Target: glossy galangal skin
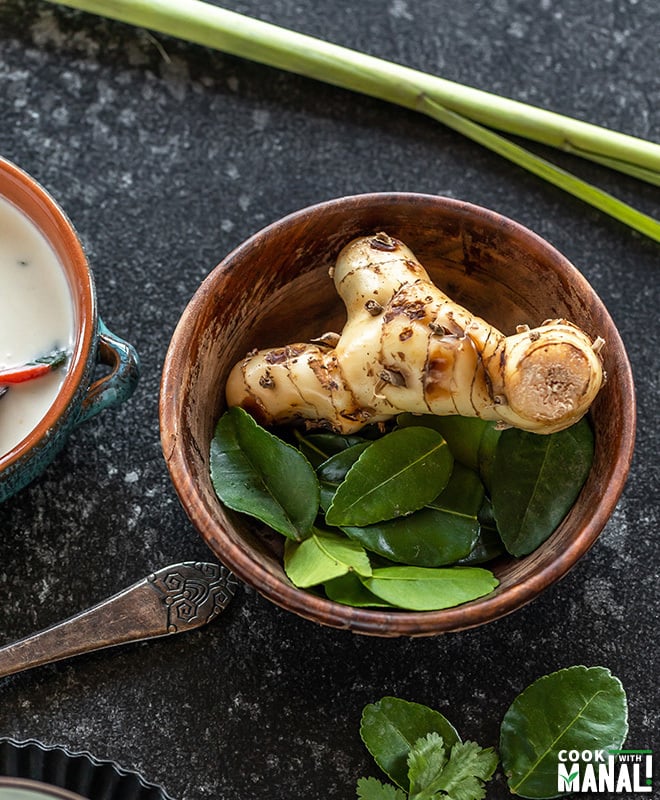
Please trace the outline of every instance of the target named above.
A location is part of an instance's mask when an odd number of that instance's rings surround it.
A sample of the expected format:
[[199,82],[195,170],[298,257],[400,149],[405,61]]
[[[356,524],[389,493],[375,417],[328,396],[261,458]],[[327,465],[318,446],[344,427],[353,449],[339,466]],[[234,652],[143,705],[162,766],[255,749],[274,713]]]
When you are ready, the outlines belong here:
[[355,433],[367,424],[381,422],[403,412],[479,417],[537,433],[552,433],[571,426],[585,414],[604,381],[599,351],[603,340],[595,340],[565,319],[548,320],[534,329],[524,325],[509,337],[455,302],[435,286],[411,250],[400,241],[383,233],[352,240],[343,248],[330,274],[349,316],[341,334],[325,333],[312,343],[296,343],[251,353],[234,367],[227,382],[227,403],[248,409],[262,424],[289,423],[304,420],[307,425],[325,427],[340,433]]

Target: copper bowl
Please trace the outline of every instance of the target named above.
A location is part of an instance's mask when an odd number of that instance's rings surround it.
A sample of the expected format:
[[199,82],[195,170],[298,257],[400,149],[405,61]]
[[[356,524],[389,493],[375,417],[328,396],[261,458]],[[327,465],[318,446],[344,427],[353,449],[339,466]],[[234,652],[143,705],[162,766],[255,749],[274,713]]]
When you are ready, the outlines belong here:
[[[376,636],[425,636],[471,628],[501,617],[525,605],[564,575],[593,545],[614,509],[628,475],[634,444],[636,413],[632,373],[623,343],[605,306],[579,271],[550,244],[522,226],[490,210],[448,198],[416,194],[390,193],[360,195],[328,201],[289,215],[257,233],[227,256],[205,279],[189,303],[176,328],[164,364],[160,403],[162,446],[173,484],[189,517],[214,554],[241,579],[276,604],[316,623]],[[341,330],[345,314],[327,272],[342,247],[353,238],[383,230],[407,243],[443,291],[508,334],[520,323],[539,324],[545,319],[564,317],[607,341],[603,354],[607,380],[591,410],[597,446],[592,471],[574,506],[552,537],[528,557],[502,559],[493,566],[500,587],[486,597],[447,610],[420,612],[360,609],[342,605],[294,587],[282,570],[281,541],[248,518],[229,511],[218,501],[209,477],[209,446],[216,422],[225,408],[224,385],[230,368],[251,349],[303,341],[327,330]]]

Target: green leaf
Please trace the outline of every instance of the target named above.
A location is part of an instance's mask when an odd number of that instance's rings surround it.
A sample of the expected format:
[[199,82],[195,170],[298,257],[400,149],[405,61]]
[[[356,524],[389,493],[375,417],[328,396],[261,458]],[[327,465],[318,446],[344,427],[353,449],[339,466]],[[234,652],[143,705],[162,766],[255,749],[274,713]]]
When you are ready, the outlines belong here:
[[424,567],[435,567],[454,563],[469,554],[477,538],[477,533],[468,525],[452,525],[453,519],[445,512],[427,507],[406,516],[368,526],[341,526],[343,530],[349,538],[361,544],[368,550],[400,564]]
[[453,607],[488,594],[500,583],[490,571],[483,568],[462,566],[435,568],[393,566],[374,569],[371,577],[362,579],[368,590],[395,606],[409,610],[427,611]]
[[310,537],[300,542],[287,540],[285,544],[284,565],[287,576],[298,588],[305,588],[320,584],[353,571],[360,575],[370,576],[372,571],[367,555],[362,547],[339,534],[315,529]]
[[454,746],[461,739],[449,721],[439,712],[424,705],[392,697],[384,697],[379,701],[364,708],[361,721],[360,734],[365,745],[380,768],[398,786],[407,791],[409,787],[408,768],[408,755],[415,742],[430,733],[437,733],[443,740],[447,748]]
[[363,607],[386,608],[393,606],[369,592],[356,574],[352,572],[346,574],[325,582],[324,587],[327,596],[330,600],[354,607]]
[[409,515],[368,526],[342,526],[342,530],[352,539],[362,544],[365,548],[390,560],[407,565],[431,567],[453,564],[470,553],[476,542],[479,531],[478,512],[483,500],[484,488],[476,474],[456,462],[446,488],[428,506]]
[[[484,782],[490,780],[497,766],[498,756],[492,748],[484,749],[474,742],[468,741],[455,744],[451,749],[449,759],[443,761],[426,745],[428,763],[425,772],[416,775],[416,784],[420,787],[416,793],[410,792],[410,800],[426,800],[426,798],[441,797],[450,800],[480,800],[485,797]],[[411,777],[412,775],[412,757],[411,759]],[[416,746],[413,752],[418,751]]]
[[500,749],[503,767],[511,792],[526,798],[553,798],[561,794],[557,789],[557,774],[558,754],[560,750],[578,750],[620,749],[628,733],[626,694],[619,680],[603,667],[574,666],[545,676],[534,682],[515,699],[503,718],[500,735]]
[[359,526],[371,524],[410,513],[421,508],[437,496],[449,479],[453,464],[453,458],[446,443],[440,434],[427,428],[413,427],[394,431],[370,444],[351,468],[338,488],[326,513],[327,524]]
[[523,556],[533,551],[550,536],[573,505],[590,471],[593,458],[594,444],[593,432],[587,420],[583,419],[570,428],[550,435],[541,435],[514,429],[504,430],[498,442],[493,471],[491,495],[494,515],[500,535],[508,552],[515,556]]
[[315,469],[332,456],[354,445],[364,441],[363,437],[343,435],[334,433],[316,433],[303,435],[296,429],[295,434],[299,449],[307,458]]
[[478,454],[479,474],[487,490],[491,492],[492,482],[493,466],[498,442],[503,431],[491,424],[484,429],[482,438],[479,445]]
[[309,535],[319,509],[319,490],[317,478],[307,459],[294,447],[283,442],[260,426],[242,409],[237,407],[229,410],[219,419],[210,448],[210,470],[213,486],[220,500],[231,509],[248,514],[262,521],[278,532],[293,540],[300,540]]
[[443,739],[438,733],[432,732],[416,741],[410,751],[407,760],[409,772],[409,794],[410,800],[426,800],[436,794],[436,786],[447,762],[446,752]]
[[357,797],[361,800],[407,800],[407,794],[400,789],[390,784],[384,784],[375,778],[371,777],[369,778],[359,778],[357,786]]
[[398,427],[421,426],[428,427],[438,431],[446,441],[456,461],[475,471],[479,470],[479,450],[481,441],[487,428],[494,428],[495,423],[477,418],[472,418],[455,415],[442,416],[429,414],[417,415],[410,413],[404,413],[397,416],[396,421]]
[[348,472],[371,442],[363,441],[349,446],[339,451],[320,464],[316,471],[320,487],[320,507],[325,511],[329,508],[339,485],[343,482]]
[[464,521],[470,529],[476,531],[478,527],[478,515],[483,502],[485,493],[484,486],[475,472],[458,463],[456,463],[445,489],[434,499],[427,506],[443,512],[452,518],[453,526],[458,527]]
[[505,553],[505,549],[496,527],[495,521],[492,515],[492,503],[486,496],[478,514],[479,532],[476,540],[470,553],[459,561],[459,565],[469,565],[486,563]]

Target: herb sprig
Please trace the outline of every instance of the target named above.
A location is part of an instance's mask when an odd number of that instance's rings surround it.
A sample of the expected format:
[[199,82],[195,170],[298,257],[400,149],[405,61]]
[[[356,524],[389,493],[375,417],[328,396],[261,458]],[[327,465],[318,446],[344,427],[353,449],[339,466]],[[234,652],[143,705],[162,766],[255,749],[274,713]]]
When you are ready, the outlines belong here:
[[622,746],[628,731],[626,695],[620,680],[603,667],[587,667],[578,665],[557,671],[536,680],[515,699],[503,717],[500,729],[499,756],[493,747],[483,748],[475,742],[462,740],[452,725],[441,713],[426,706],[394,697],[386,697],[364,708],[359,732],[367,749],[391,783],[372,777],[359,778],[356,796],[362,800],[482,800],[486,795],[486,784],[494,775],[500,759],[510,792],[520,797],[544,800],[558,796],[558,759],[561,751],[591,752],[605,748],[615,749]]

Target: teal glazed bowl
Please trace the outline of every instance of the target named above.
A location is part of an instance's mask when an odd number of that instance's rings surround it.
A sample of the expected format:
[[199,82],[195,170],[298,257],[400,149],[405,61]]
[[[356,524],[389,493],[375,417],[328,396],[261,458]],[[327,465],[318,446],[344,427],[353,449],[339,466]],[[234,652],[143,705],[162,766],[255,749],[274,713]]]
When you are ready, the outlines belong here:
[[[69,219],[48,192],[29,175],[11,162],[0,158],[0,201],[6,201],[30,221],[54,252],[64,273],[70,293],[73,311],[73,344],[62,383],[54,399],[39,422],[17,443],[6,452],[0,452],[0,502],[4,501],[34,480],[54,458],[64,445],[68,436],[77,426],[109,407],[116,406],[128,399],[136,387],[139,375],[139,359],[133,346],[113,334],[99,317],[93,276],[81,243]],[[95,378],[95,369],[100,364],[108,368],[101,377]],[[0,396],[0,424],[2,424],[3,400]]]

